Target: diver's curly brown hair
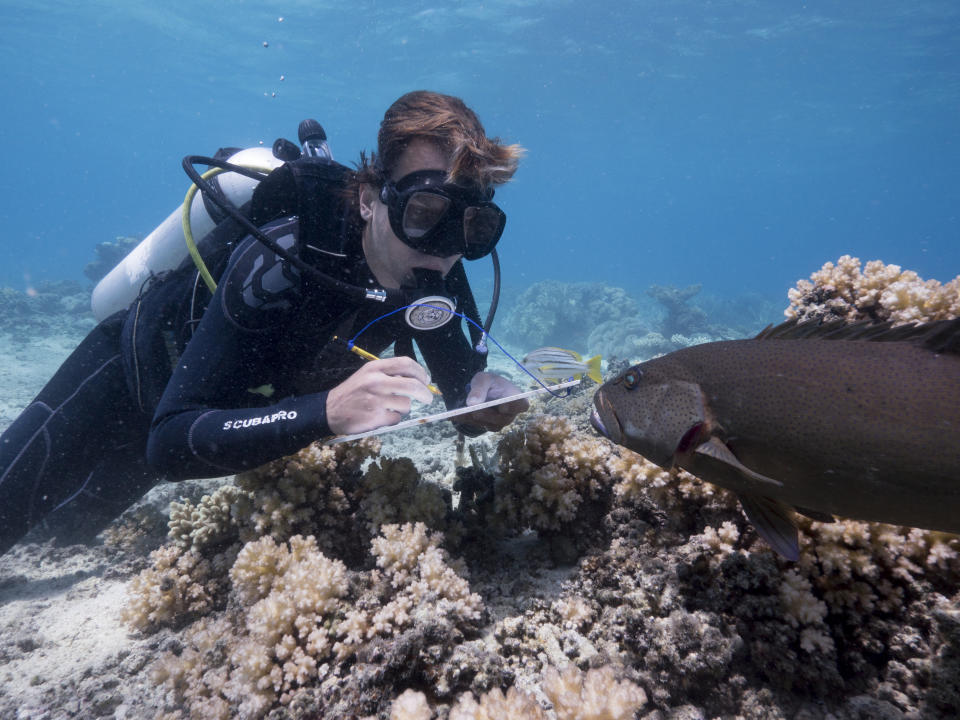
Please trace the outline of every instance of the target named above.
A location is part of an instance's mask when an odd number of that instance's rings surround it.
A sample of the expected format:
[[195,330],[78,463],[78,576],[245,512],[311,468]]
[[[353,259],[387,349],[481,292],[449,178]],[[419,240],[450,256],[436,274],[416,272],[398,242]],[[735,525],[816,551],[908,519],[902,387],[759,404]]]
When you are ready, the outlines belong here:
[[379,130],[377,151],[368,157],[362,152],[355,179],[359,182],[380,185],[389,177],[400,155],[413,138],[423,138],[436,143],[452,157],[452,167],[447,181],[459,184],[484,187],[500,185],[510,180],[515,172],[524,150],[519,144],[504,145],[499,138],[489,138],[476,114],[459,98],[435,92],[419,90],[407,93],[395,101],[386,111]]

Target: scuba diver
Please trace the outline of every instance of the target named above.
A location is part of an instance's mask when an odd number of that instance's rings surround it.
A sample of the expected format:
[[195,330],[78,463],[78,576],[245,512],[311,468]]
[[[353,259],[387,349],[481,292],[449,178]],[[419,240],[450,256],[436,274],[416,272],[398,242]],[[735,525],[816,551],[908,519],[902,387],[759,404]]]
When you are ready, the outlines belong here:
[[[0,555],[41,522],[59,543],[87,542],[160,480],[217,477],[251,469],[332,435],[357,433],[397,423],[415,402],[430,403],[438,386],[448,410],[509,396],[520,390],[504,377],[486,372],[486,339],[499,292],[499,268],[495,248],[507,218],[492,200],[494,188],[512,179],[523,149],[487,137],[479,118],[459,98],[422,90],[401,96],[384,114],[375,154],[362,153],[356,170],[340,165],[301,136],[304,152],[288,141],[277,141],[272,152],[285,163],[259,178],[249,202],[236,209],[191,167],[202,162],[235,172],[242,170],[220,159],[186,158],[184,164],[219,224],[198,243],[199,261],[187,258],[174,270],[154,273],[90,332],[37,396],[0,437]],[[460,415],[455,427],[467,436],[503,428],[528,406],[523,399]],[[462,263],[490,255],[495,265],[494,301],[483,326]],[[393,344],[393,357],[368,360],[358,357],[357,348],[377,356]],[[415,361],[414,340],[428,369]],[[469,339],[458,318],[468,317]]]

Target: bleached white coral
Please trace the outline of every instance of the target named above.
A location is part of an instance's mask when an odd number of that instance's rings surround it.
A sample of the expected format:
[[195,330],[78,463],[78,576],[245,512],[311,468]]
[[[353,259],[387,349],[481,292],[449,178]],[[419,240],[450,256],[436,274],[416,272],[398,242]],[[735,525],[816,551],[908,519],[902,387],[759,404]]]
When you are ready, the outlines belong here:
[[391,707],[390,720],[430,720],[433,714],[424,694],[420,692],[408,689],[396,698]]
[[583,674],[575,665],[568,665],[562,671],[550,666],[544,672],[543,689],[552,704],[558,720],[631,720],[636,712],[646,704],[647,698],[644,690],[629,680],[617,681],[614,669],[609,666],[592,669]]
[[553,603],[553,609],[561,618],[564,626],[576,629],[585,625],[594,615],[594,610],[588,602],[583,598],[579,596],[573,596],[560,599]]
[[851,610],[867,613],[876,611],[891,612],[902,606],[905,589],[922,578],[928,570],[934,570],[944,577],[960,577],[960,537],[933,531],[849,520],[829,524],[813,523],[801,518],[805,547],[798,564],[798,570],[806,576],[830,608]]
[[709,483],[705,483],[684,470],[667,471],[638,454],[621,447],[611,449],[607,459],[607,467],[615,483],[614,490],[616,497],[623,501],[636,501],[645,496],[649,496],[662,506],[676,505],[681,500],[705,500],[713,498],[719,494],[720,499],[729,496],[729,503],[733,506],[736,502],[735,496]]
[[827,605],[813,595],[811,583],[794,569],[789,569],[784,573],[780,589],[780,597],[787,621],[795,627],[802,626],[800,641],[801,647],[808,652],[831,652],[834,648],[834,643],[824,622],[827,615]]
[[734,551],[734,546],[740,536],[739,530],[734,522],[728,521],[724,521],[718,529],[711,526],[705,527],[701,537],[704,543],[713,553],[713,557],[719,560],[730,554]]

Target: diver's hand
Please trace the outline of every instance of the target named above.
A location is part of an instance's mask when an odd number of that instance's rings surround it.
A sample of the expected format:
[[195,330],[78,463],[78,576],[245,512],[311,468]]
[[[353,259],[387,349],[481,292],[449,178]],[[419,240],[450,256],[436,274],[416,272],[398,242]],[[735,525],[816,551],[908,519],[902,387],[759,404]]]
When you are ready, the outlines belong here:
[[363,432],[399,422],[404,415],[410,412],[412,399],[425,404],[430,404],[434,397],[428,388],[429,377],[425,369],[412,359],[404,356],[380,359],[367,363],[351,375],[346,380],[329,391],[326,403],[327,422],[332,432],[339,435]]
[[[465,414],[457,418],[457,422],[461,422],[482,427],[487,430],[497,431],[509,424],[520,413],[529,409],[529,403],[525,398]],[[501,398],[521,392],[520,388],[502,376],[486,372],[479,372],[470,381],[470,390],[466,400],[467,406]]]

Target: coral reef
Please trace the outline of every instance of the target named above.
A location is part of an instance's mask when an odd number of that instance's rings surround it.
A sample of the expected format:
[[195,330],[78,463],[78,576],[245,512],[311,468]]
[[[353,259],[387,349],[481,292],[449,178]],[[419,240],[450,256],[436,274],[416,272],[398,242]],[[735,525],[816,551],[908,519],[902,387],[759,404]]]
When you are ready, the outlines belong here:
[[[646,703],[646,695],[642,689],[630,680],[618,681],[613,667],[609,666],[582,671],[569,663],[561,670],[551,666],[546,668],[542,677],[542,691],[551,706],[551,710],[544,710],[533,694],[511,687],[504,694],[498,687],[476,698],[471,692],[461,695],[449,711],[446,720],[631,720]],[[408,689],[394,700],[390,715],[390,720],[432,720],[435,716],[424,693]]]
[[225,606],[225,591],[229,584],[227,574],[244,545],[268,537],[280,544],[301,533],[320,539],[320,546],[336,557],[352,558],[363,552],[356,545],[367,536],[350,511],[359,500],[347,498],[348,493],[355,495],[362,463],[380,448],[375,438],[359,442],[326,447],[314,444],[298,453],[237,476],[235,485],[226,485],[196,501],[170,502],[169,537],[172,542],[151,554],[152,565],[131,581],[129,602],[124,612],[126,621],[138,630],[153,631],[165,625],[178,625],[195,617],[196,610]]
[[419,471],[409,458],[383,458],[369,466],[361,481],[361,495],[360,506],[363,513],[369,520],[369,530],[376,533],[384,524],[395,523],[422,522],[434,530],[445,530],[447,517],[451,504],[450,493],[437,485],[421,482]]
[[[374,539],[370,549],[379,569],[351,574],[342,562],[325,557],[313,537],[292,536],[287,543],[277,543],[268,535],[244,545],[229,571],[231,609],[220,616],[202,618],[185,633],[182,647],[162,654],[152,668],[152,680],[164,688],[170,705],[188,708],[191,717],[262,717],[274,704],[289,705],[302,687],[321,685],[328,677],[336,686],[341,669],[354,662],[370,661],[365,655],[390,638],[397,638],[417,627],[442,622],[449,643],[455,643],[476,628],[483,612],[482,602],[449,562],[446,553],[438,546],[443,536],[431,533],[422,525],[384,525],[382,535]],[[173,593],[171,603],[153,602],[153,611],[183,612],[177,602],[184,593]],[[439,648],[430,646],[418,663],[436,663]],[[132,621],[144,616],[135,599],[127,618]],[[189,584],[193,568],[182,567],[179,582]],[[156,579],[148,572],[140,576],[140,586]],[[197,601],[210,602],[206,594]]]
[[960,316],[960,276],[944,284],[936,280],[923,280],[916,272],[877,260],[869,261],[862,267],[859,259],[844,254],[836,263],[828,262],[808,280],[801,280],[788,293],[790,305],[784,312],[787,317],[802,320],[818,318],[842,318],[850,322],[861,320],[888,321],[898,324],[915,321],[926,322],[949,319]]
[[588,346],[591,350],[601,354],[608,362],[620,359],[628,360],[632,363],[643,361],[674,350],[678,347],[670,338],[650,329],[642,318],[629,318],[615,321],[606,321],[596,325],[588,337]]
[[84,268],[84,275],[94,283],[98,282],[134,248],[139,244],[141,238],[119,236],[112,242],[106,241],[97,244],[95,248],[95,259],[87,264]]
[[634,321],[639,315],[639,306],[623,289],[599,283],[583,282],[569,283],[547,280],[532,284],[520,295],[502,323],[502,339],[520,345],[529,350],[546,345],[566,347],[582,353],[593,347],[590,343],[591,329],[600,323]]
[[142,631],[152,631],[161,626],[178,627],[212,610],[222,606],[226,588],[222,563],[223,557],[218,555],[211,560],[192,550],[183,551],[175,546],[163,546],[150,554],[152,565],[132,579],[129,588],[129,601],[122,613],[122,618],[133,627]]
[[129,622],[146,633],[189,624],[166,643],[151,671],[164,690],[168,717],[358,718],[605,718],[736,717],[751,718],[951,718],[960,704],[960,539],[939,533],[854,521],[823,524],[801,517],[801,561],[791,564],[773,554],[743,517],[734,495],[682,472],[669,473],[586,429],[589,388],[564,401],[537,398],[522,425],[503,433],[494,457],[471,445],[471,465],[458,470],[456,506],[450,493],[428,484],[404,458],[378,457],[361,475],[360,466],[375,449],[313,449],[256,471],[235,486],[171,509],[171,541],[133,588]]
[[0,287],[0,331],[10,332],[14,339],[41,332],[52,335],[67,325],[74,327],[79,324],[89,330],[95,325],[90,309],[90,292],[74,282],[64,281],[42,281],[22,292],[8,287]]
[[495,485],[493,523],[503,528],[519,529],[530,528],[559,539],[574,522],[590,526],[586,518],[592,508],[601,507],[613,488],[607,464],[608,446],[606,442],[575,431],[572,423],[564,417],[538,416],[522,427],[505,434],[499,445],[500,475]]
[[707,315],[702,309],[688,302],[701,291],[701,285],[697,284],[681,288],[669,286],[654,285],[647,289],[646,294],[656,300],[666,311],[662,326],[661,332],[664,336],[706,334],[708,330]]

